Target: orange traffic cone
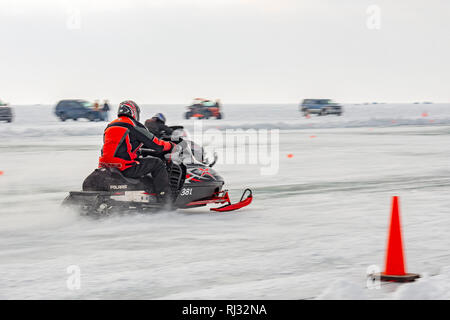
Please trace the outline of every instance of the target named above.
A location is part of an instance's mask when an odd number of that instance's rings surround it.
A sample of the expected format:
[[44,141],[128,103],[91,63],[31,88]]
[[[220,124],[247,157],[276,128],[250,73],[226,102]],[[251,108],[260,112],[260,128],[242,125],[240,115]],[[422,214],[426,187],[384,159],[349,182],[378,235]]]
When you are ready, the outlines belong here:
[[399,211],[398,196],[394,196],[392,200],[392,207],[389,234],[386,257],[385,272],[380,273],[380,280],[386,281],[408,282],[413,281],[421,276],[417,274],[406,273],[405,268],[404,254],[401,230],[400,218]]

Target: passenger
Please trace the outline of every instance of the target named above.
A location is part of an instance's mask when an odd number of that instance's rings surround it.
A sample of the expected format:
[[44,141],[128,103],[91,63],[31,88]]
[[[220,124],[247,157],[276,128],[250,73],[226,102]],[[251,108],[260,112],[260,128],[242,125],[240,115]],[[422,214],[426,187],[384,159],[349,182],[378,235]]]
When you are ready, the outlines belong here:
[[173,133],[173,129],[165,125],[166,121],[166,120],[165,116],[161,113],[156,113],[152,118],[145,121],[145,127],[153,134],[160,139],[163,135],[168,136],[169,136]]
[[182,126],[170,126],[170,127],[165,124],[166,120],[165,116],[161,113],[157,113],[150,119],[146,120],[145,125],[146,128],[153,134],[157,137],[159,138],[166,137],[170,137],[172,141],[179,142],[180,137],[178,135],[176,136],[172,136],[173,133],[177,130],[184,129],[184,127]]

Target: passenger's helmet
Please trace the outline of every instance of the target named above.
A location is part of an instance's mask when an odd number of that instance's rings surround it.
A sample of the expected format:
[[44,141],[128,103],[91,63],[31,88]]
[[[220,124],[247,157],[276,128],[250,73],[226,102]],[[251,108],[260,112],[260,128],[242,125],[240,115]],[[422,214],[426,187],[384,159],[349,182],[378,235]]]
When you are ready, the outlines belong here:
[[161,121],[164,125],[166,121],[166,120],[165,116],[161,113],[159,113],[155,114],[152,118],[152,119]]
[[129,100],[119,103],[118,116],[127,116],[139,121],[140,117],[140,109],[138,105],[133,101]]

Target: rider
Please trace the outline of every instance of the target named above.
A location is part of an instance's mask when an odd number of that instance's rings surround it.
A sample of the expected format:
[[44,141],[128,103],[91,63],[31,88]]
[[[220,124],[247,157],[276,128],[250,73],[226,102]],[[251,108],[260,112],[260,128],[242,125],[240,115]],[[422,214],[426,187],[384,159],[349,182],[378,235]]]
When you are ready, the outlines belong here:
[[171,142],[160,140],[151,133],[139,122],[140,112],[139,106],[131,100],[127,100],[120,103],[118,111],[118,118],[110,123],[104,131],[104,143],[99,161],[99,167],[115,167],[120,170],[125,177],[134,178],[140,178],[151,173],[157,197],[164,203],[170,204],[171,200],[171,192],[167,170],[162,160],[156,157],[148,157],[141,159],[137,159],[139,149],[142,147],[153,149],[156,153],[167,153],[171,151],[175,145]]

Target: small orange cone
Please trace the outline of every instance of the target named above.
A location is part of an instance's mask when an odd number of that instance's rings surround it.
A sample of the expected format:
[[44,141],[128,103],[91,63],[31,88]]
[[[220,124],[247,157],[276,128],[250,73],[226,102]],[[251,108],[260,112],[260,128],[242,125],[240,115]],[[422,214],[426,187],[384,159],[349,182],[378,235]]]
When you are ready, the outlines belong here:
[[293,154],[288,154],[287,157],[289,158],[293,158]]
[[428,113],[427,112],[423,112],[422,115],[422,117],[428,117]]
[[406,273],[405,268],[404,253],[401,229],[399,209],[398,196],[394,196],[392,200],[392,207],[388,241],[386,257],[385,272],[380,273],[380,280],[385,281],[409,282],[421,277],[417,274]]
[[4,172],[0,170],[0,175],[3,175]]

